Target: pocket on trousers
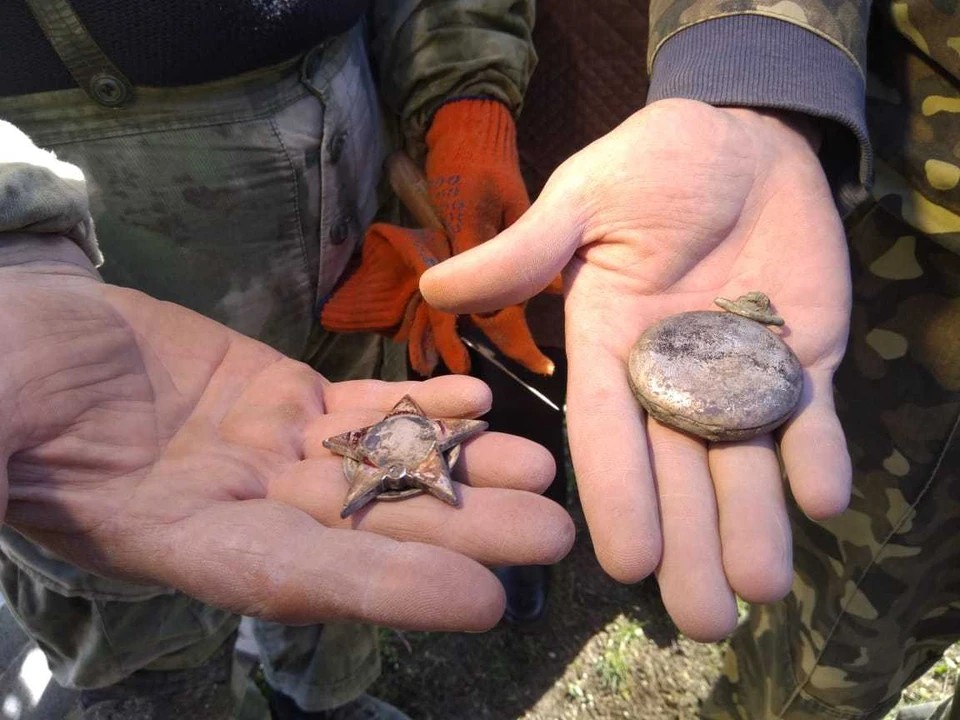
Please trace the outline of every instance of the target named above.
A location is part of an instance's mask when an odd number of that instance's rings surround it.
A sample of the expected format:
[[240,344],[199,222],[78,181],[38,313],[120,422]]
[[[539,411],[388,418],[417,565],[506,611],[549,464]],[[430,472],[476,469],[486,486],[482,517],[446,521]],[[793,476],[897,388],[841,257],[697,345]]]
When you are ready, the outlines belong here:
[[322,112],[318,101],[305,97],[292,104],[316,115],[316,137],[300,137],[301,147],[289,147],[272,117],[217,124],[143,131],[55,146],[59,157],[81,166],[88,178],[97,232],[106,260],[101,272],[106,280],[188,307],[295,357],[302,351],[311,327],[319,259],[313,236],[305,243],[302,213],[303,198],[316,188],[309,156],[319,147]]

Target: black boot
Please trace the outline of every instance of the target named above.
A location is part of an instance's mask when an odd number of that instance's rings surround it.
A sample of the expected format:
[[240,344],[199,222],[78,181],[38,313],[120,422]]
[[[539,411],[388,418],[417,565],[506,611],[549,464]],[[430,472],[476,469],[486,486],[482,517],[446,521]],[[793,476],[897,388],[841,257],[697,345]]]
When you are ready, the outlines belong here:
[[521,625],[533,624],[542,618],[546,611],[549,581],[549,568],[535,564],[534,566],[515,566],[500,568],[494,571],[504,587],[506,594],[506,606],[504,620],[510,624]]

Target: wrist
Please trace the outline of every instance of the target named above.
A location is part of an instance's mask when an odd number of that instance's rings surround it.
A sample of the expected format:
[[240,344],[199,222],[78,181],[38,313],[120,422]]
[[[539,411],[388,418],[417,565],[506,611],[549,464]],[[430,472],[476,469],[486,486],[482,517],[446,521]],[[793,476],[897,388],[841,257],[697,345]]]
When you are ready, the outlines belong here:
[[87,253],[75,242],[68,237],[42,234],[11,232],[13,233],[0,233],[0,280],[10,279],[15,272],[18,277],[29,277],[32,282],[56,281],[70,276],[102,282],[101,277]]
[[730,107],[720,109],[737,118],[748,123],[755,123],[766,131],[775,135],[801,140],[815,155],[819,152],[821,137],[820,127],[814,119],[802,113],[786,110],[760,108]]

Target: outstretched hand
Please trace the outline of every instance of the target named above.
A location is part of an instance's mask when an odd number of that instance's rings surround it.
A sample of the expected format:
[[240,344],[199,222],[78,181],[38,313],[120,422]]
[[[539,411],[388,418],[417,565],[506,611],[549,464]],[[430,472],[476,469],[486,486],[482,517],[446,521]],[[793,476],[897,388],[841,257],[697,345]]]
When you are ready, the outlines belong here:
[[329,382],[311,369],[187,309],[100,282],[83,266],[43,259],[0,268],[0,302],[4,306],[0,438],[9,455],[5,522],[76,565],[102,575],[175,587],[205,602],[241,613],[296,624],[333,620],[368,621],[400,628],[483,630],[498,622],[503,609],[503,588],[486,566],[556,562],[571,548],[572,521],[559,506],[537,495],[554,477],[553,461],[545,449],[519,438],[488,432],[467,443],[454,472],[462,507],[455,509],[427,495],[395,503],[376,503],[344,521],[339,515],[347,488],[341,458],[321,447],[324,438],[378,421],[404,394],[410,394],[430,416],[475,417],[489,409],[490,393],[481,382],[465,377],[446,377],[422,383]]
[[477,312],[521,301],[540,291],[558,271],[565,268],[569,440],[582,503],[601,565],[615,578],[629,583],[656,571],[666,607],[681,630],[695,639],[712,640],[732,632],[737,618],[734,592],[749,601],[768,602],[786,595],[792,580],[792,546],[780,470],[773,437],[713,445],[666,427],[643,414],[628,387],[625,364],[629,350],[644,329],[664,315],[711,307],[716,295],[733,299],[753,289],[766,293],[787,324],[783,337],[803,364],[805,388],[799,409],[780,432],[780,451],[791,489],[800,507],[814,519],[841,513],[849,498],[850,468],[844,438],[832,404],[832,378],[845,350],[850,307],[849,268],[842,228],[810,137],[801,124],[751,110],[718,109],[691,101],[662,101],[646,108],[560,166],[528,213],[494,240],[430,269],[420,280],[424,299],[444,311]]

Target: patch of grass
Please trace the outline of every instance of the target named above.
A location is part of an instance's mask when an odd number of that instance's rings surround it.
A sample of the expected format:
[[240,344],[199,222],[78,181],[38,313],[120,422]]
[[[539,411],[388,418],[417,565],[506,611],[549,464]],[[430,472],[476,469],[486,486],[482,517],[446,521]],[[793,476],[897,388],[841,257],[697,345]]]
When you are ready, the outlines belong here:
[[952,696],[955,687],[960,677],[960,645],[954,645],[946,651],[943,657],[939,660],[920,678],[904,690],[900,703],[887,716],[884,720],[893,720],[900,709],[908,706],[941,701]]
[[741,623],[744,621],[749,613],[750,607],[749,603],[743,600],[737,595],[736,601],[738,612],[738,619]]
[[595,669],[604,688],[612,693],[629,697],[629,682],[639,649],[638,645],[646,639],[642,624],[621,614],[614,621],[607,629],[607,634],[602,653],[595,663]]

